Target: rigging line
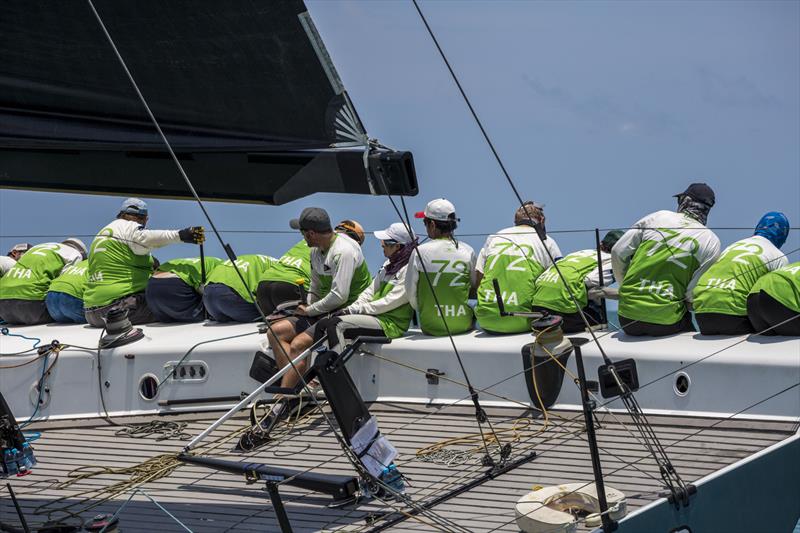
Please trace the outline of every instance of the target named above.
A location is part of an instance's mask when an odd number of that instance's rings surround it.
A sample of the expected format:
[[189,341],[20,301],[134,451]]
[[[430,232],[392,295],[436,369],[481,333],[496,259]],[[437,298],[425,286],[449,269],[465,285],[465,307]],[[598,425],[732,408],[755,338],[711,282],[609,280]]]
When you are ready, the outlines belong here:
[[[477,389],[481,392],[488,395],[517,405],[528,410],[541,411],[535,406],[494,393],[486,389]],[[363,353],[422,374],[428,373],[423,369],[366,351],[361,351]],[[632,437],[641,444],[644,445],[634,433],[628,428],[626,424],[609,409],[605,408],[602,412],[612,418]],[[440,411],[424,414],[426,415],[397,428],[394,428],[389,432],[385,434],[388,435],[406,427],[412,423],[417,423],[426,418],[439,412]],[[554,417],[572,422],[577,421],[573,418],[568,418],[556,413],[549,413]],[[464,386],[464,384],[445,376],[440,376],[440,379]],[[568,370],[551,354],[549,354],[571,377],[572,373]],[[469,398],[466,397],[444,406],[445,407],[450,407]],[[601,450],[622,462],[615,454],[600,447]],[[589,391],[590,395],[597,401],[601,400],[595,394]],[[646,472],[640,471],[645,475],[655,480],[656,478]],[[534,433],[537,434],[541,433],[541,431]]]
[[[757,332],[749,334],[731,344],[698,359],[698,360],[680,366],[671,371],[640,386],[639,389],[640,390],[675,374],[675,373],[705,361],[710,358],[749,340],[752,335],[762,335],[776,328],[800,317],[800,312],[776,324]],[[599,408],[606,406],[616,400],[616,397],[596,406]]]
[[[502,171],[520,204],[524,206],[524,202],[520,194],[512,180],[490,138],[472,105],[452,67],[429,24],[420,7],[417,0],[412,0],[412,2],[449,72],[468,108]],[[530,215],[526,208],[526,213],[531,219]]]
[[[127,76],[139,99],[154,126],[157,130],[179,172],[211,227],[220,244],[226,251],[242,284],[253,294],[233,257],[232,249],[224,243],[222,237],[175,153],[170,143],[159,124],[126,64],[109,32],[94,5],[92,0],[86,0],[89,6]],[[344,451],[344,455],[350,459],[356,471],[363,475],[363,469],[357,461],[357,457],[349,451],[345,441],[339,434],[330,419],[325,412],[321,411],[324,418],[337,438]],[[283,348],[282,344],[278,343],[281,350],[299,379],[304,391],[311,397],[316,406],[320,408],[320,403],[313,392],[309,389],[308,384],[304,378]],[[270,334],[275,337],[272,327],[263,310],[254,296],[255,306],[265,323]],[[98,365],[100,357],[98,348]],[[98,379],[100,378],[98,366]]]
[[[484,137],[514,194],[522,207],[532,227],[538,230],[542,225],[534,222],[532,215],[521,196],[489,136],[480,120],[438,41],[434,34],[417,1],[411,0],[425,26],[452,78],[457,86],[475,121]],[[561,272],[549,249],[544,245],[544,249],[554,268],[566,289],[580,316],[601,353],[608,364],[613,364],[608,359],[602,347],[591,329],[591,325],[583,312],[579,303],[567,281]]]
[[[499,448],[502,449],[502,443],[496,435],[491,422],[480,404],[478,396],[472,385],[467,372],[444,314],[434,287],[427,270],[418,245],[415,245],[414,251],[424,274],[425,279],[430,289],[436,307],[440,312],[440,316],[449,340],[454,352],[471,395],[476,412],[475,414],[488,460],[491,461],[491,457],[481,423],[486,422]],[[383,177],[379,172],[378,178],[393,208],[400,219],[409,235],[416,235],[413,231],[408,210],[402,195],[400,197],[403,208],[402,214],[390,193]],[[501,452],[501,462],[503,461]],[[365,150],[369,149],[368,145]]]
[[[790,390],[800,386],[800,382],[793,384],[754,403],[726,417],[719,419],[709,426],[703,427],[692,433],[677,439],[667,446],[672,447],[687,441],[705,431],[710,430],[723,423],[731,420],[735,417]],[[644,456],[629,463],[624,464],[609,472],[604,476],[609,477],[621,471],[646,459],[651,456],[645,455]],[[555,501],[568,497],[573,493],[595,483],[591,481],[576,489],[555,499]],[[503,524],[492,530],[492,532],[500,528],[512,524],[516,519]]]

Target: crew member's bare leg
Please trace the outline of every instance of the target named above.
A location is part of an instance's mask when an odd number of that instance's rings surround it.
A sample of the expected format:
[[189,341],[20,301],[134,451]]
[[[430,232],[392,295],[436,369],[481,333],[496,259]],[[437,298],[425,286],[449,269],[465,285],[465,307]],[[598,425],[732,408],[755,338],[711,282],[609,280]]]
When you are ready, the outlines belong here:
[[[289,352],[291,360],[295,358],[312,346],[313,342],[313,337],[307,333],[304,332],[297,335],[291,342],[291,346]],[[294,387],[300,380],[300,375],[304,374],[308,367],[308,357],[295,364],[297,371],[289,370],[283,377],[282,386],[287,388]]]
[[[290,359],[289,356],[291,352],[291,343],[295,335],[294,325],[289,320],[281,320],[272,325],[271,331],[268,335],[268,340],[279,369],[287,365]],[[281,386],[285,386],[287,376],[295,373],[291,370],[283,376]]]

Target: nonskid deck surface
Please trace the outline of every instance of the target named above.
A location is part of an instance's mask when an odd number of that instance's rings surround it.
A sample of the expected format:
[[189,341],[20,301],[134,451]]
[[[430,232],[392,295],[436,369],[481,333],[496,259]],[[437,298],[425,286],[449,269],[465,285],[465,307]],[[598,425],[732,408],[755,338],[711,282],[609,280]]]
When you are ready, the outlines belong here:
[[[542,418],[529,419],[524,411],[516,409],[489,409],[489,415],[503,442],[512,442],[515,457],[537,451],[536,459],[433,508],[434,517],[422,516],[419,521],[410,518],[392,527],[391,531],[416,530],[455,530],[455,525],[434,527],[431,520],[449,520],[468,531],[517,531],[514,521],[514,503],[533,486],[592,481],[592,466],[579,412],[550,412],[548,428],[541,432]],[[61,422],[38,425],[42,437],[34,443],[39,464],[32,475],[10,479],[29,522],[35,526],[45,520],[44,510],[71,504],[84,520],[100,512],[113,513],[127,500],[131,492],[116,493],[110,500],[82,513],[88,496],[96,501],[100,494],[79,492],[106,488],[129,477],[124,474],[103,474],[60,489],[54,482],[67,480],[70,473],[80,467],[127,468],[163,453],[177,453],[187,442],[173,438],[157,442],[153,436],[138,440],[116,435],[117,426]],[[241,477],[185,464],[169,475],[140,487],[193,531],[280,531],[262,484],[247,485]],[[477,426],[471,409],[462,406],[430,408],[421,405],[373,404],[370,412],[377,415],[382,431],[399,450],[398,467],[410,480],[408,495],[416,502],[424,501],[478,477],[487,469],[479,464],[480,454],[472,454],[450,466],[419,461],[416,450],[442,440],[477,433]],[[687,483],[701,478],[793,434],[797,427],[790,423],[654,417],[649,417],[676,467]],[[326,424],[317,412],[281,439],[246,457],[228,452],[237,439],[226,436],[247,425],[245,418],[234,418],[208,438],[219,446],[209,452],[210,445],[197,452],[228,459],[256,461],[287,468],[348,475],[353,473]],[[654,500],[661,484],[657,468],[633,436],[627,417],[602,415],[598,435],[606,483],[627,494],[630,510]],[[358,531],[371,529],[365,521],[391,510],[375,501],[339,509],[328,508],[329,497],[284,485],[281,491],[294,531]],[[138,493],[121,513],[121,526],[124,531],[185,531],[144,496]],[[208,414],[162,417],[158,420],[187,421],[186,433],[196,435],[214,419]],[[2,522],[16,521],[9,497],[0,498]],[[516,436],[512,428],[517,417],[523,417]]]

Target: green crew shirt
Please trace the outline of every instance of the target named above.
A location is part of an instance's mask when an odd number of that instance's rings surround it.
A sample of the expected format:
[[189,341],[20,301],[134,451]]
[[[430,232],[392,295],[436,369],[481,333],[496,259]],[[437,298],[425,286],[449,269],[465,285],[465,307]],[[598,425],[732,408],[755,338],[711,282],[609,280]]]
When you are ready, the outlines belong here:
[[308,288],[310,280],[310,257],[311,249],[304,240],[301,240],[281,256],[273,265],[265,275],[264,281],[278,281],[292,284]]
[[[612,251],[615,277],[619,279],[618,271],[624,272],[619,291],[619,315],[631,320],[663,325],[676,324],[688,312],[685,301],[688,289],[699,269],[708,267],[719,254],[719,239],[701,223],[684,214],[667,211],[659,211],[639,221],[619,239]],[[633,254],[626,271],[620,268]]]
[[[561,313],[577,313],[578,309],[570,296],[570,290],[577,300],[582,310],[588,303],[588,297],[586,279],[591,273],[597,269],[597,250],[582,250],[568,255],[556,262],[563,279],[559,276],[554,266],[550,267],[537,278],[533,296],[533,305],[538,306]],[[606,277],[606,282],[610,283],[610,279]]]
[[754,236],[736,242],[726,248],[715,263],[702,275],[693,291],[693,308],[696,313],[715,313],[738,316],[747,316],[747,297],[755,283],[764,275],[783,266],[788,262],[784,254],[767,239],[760,236]]
[[31,301],[43,301],[51,283],[60,273],[65,265],[62,248],[66,250],[68,246],[57,243],[43,243],[28,250],[7,273],[0,280],[0,299],[15,299]]
[[795,262],[766,274],[757,280],[751,289],[751,293],[757,293],[762,290],[786,307],[795,312],[800,313],[800,262]]
[[[202,283],[202,275],[200,262],[200,258],[183,258],[179,259],[174,259],[161,264],[156,271],[161,272],[165,272],[172,273],[179,277],[182,281],[198,292]],[[217,266],[223,263],[222,259],[214,257],[205,257],[204,260],[206,279],[209,279],[210,275]]]
[[277,260],[269,256],[257,254],[240,255],[236,261],[236,265],[245,281],[245,287],[231,261],[227,260],[216,266],[208,277],[207,284],[218,283],[230,287],[246,301],[254,304],[253,294],[256,290],[260,282],[264,280],[265,276]]
[[88,259],[73,265],[66,266],[59,275],[51,283],[48,292],[57,292],[64,293],[79,299],[83,300],[84,293],[88,282],[89,272],[89,264]]
[[494,279],[498,281],[505,310],[509,312],[529,312],[533,301],[535,281],[546,268],[552,264],[550,257],[557,258],[561,256],[561,252],[554,240],[550,238],[542,242],[532,227],[523,225],[504,229],[488,237],[477,259],[476,268],[483,276],[477,291],[477,302],[475,314],[480,326],[486,330],[499,333],[515,333],[529,331],[530,319],[522,317],[501,317],[494,288]]
[[409,265],[404,266],[392,275],[387,274],[387,269],[391,262],[386,261],[373,280],[370,286],[365,289],[354,303],[347,307],[348,313],[374,316],[380,323],[385,335],[390,338],[397,338],[401,336],[408,330],[413,314],[406,291],[405,281]]
[[[404,335],[409,328],[413,314],[413,310],[409,303],[405,303],[389,311],[384,312],[376,316],[386,336],[390,338],[398,338]],[[376,301],[386,297],[396,288],[395,284],[387,281],[380,282],[380,288],[375,294],[372,300]]]
[[417,310],[421,329],[426,334],[436,336],[447,336],[448,330],[452,334],[465,333],[473,328],[473,311],[468,302],[469,294],[474,278],[474,268],[476,259],[473,249],[464,242],[455,243],[446,237],[427,241],[418,247],[419,255],[413,254],[406,276],[406,289],[411,305]]
[[115,237],[115,232],[119,229],[110,224],[104,228],[93,241],[90,248],[89,261],[89,277],[84,296],[84,304],[87,309],[106,306],[121,298],[133,294],[144,292],[153,271],[153,260],[150,254],[139,255],[134,253],[128,244]]

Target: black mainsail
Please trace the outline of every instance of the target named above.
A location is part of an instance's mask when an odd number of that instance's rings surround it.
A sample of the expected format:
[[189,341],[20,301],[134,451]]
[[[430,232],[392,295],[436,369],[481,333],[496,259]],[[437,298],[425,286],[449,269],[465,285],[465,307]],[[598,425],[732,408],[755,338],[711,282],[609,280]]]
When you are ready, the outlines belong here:
[[[417,194],[412,154],[383,149],[371,151],[367,172],[363,157],[367,136],[302,0],[268,2],[195,0],[96,0],[95,5],[172,146],[203,199],[281,204],[315,192]],[[0,187],[183,198],[191,196],[85,1],[14,0],[5,3],[0,24]]]

